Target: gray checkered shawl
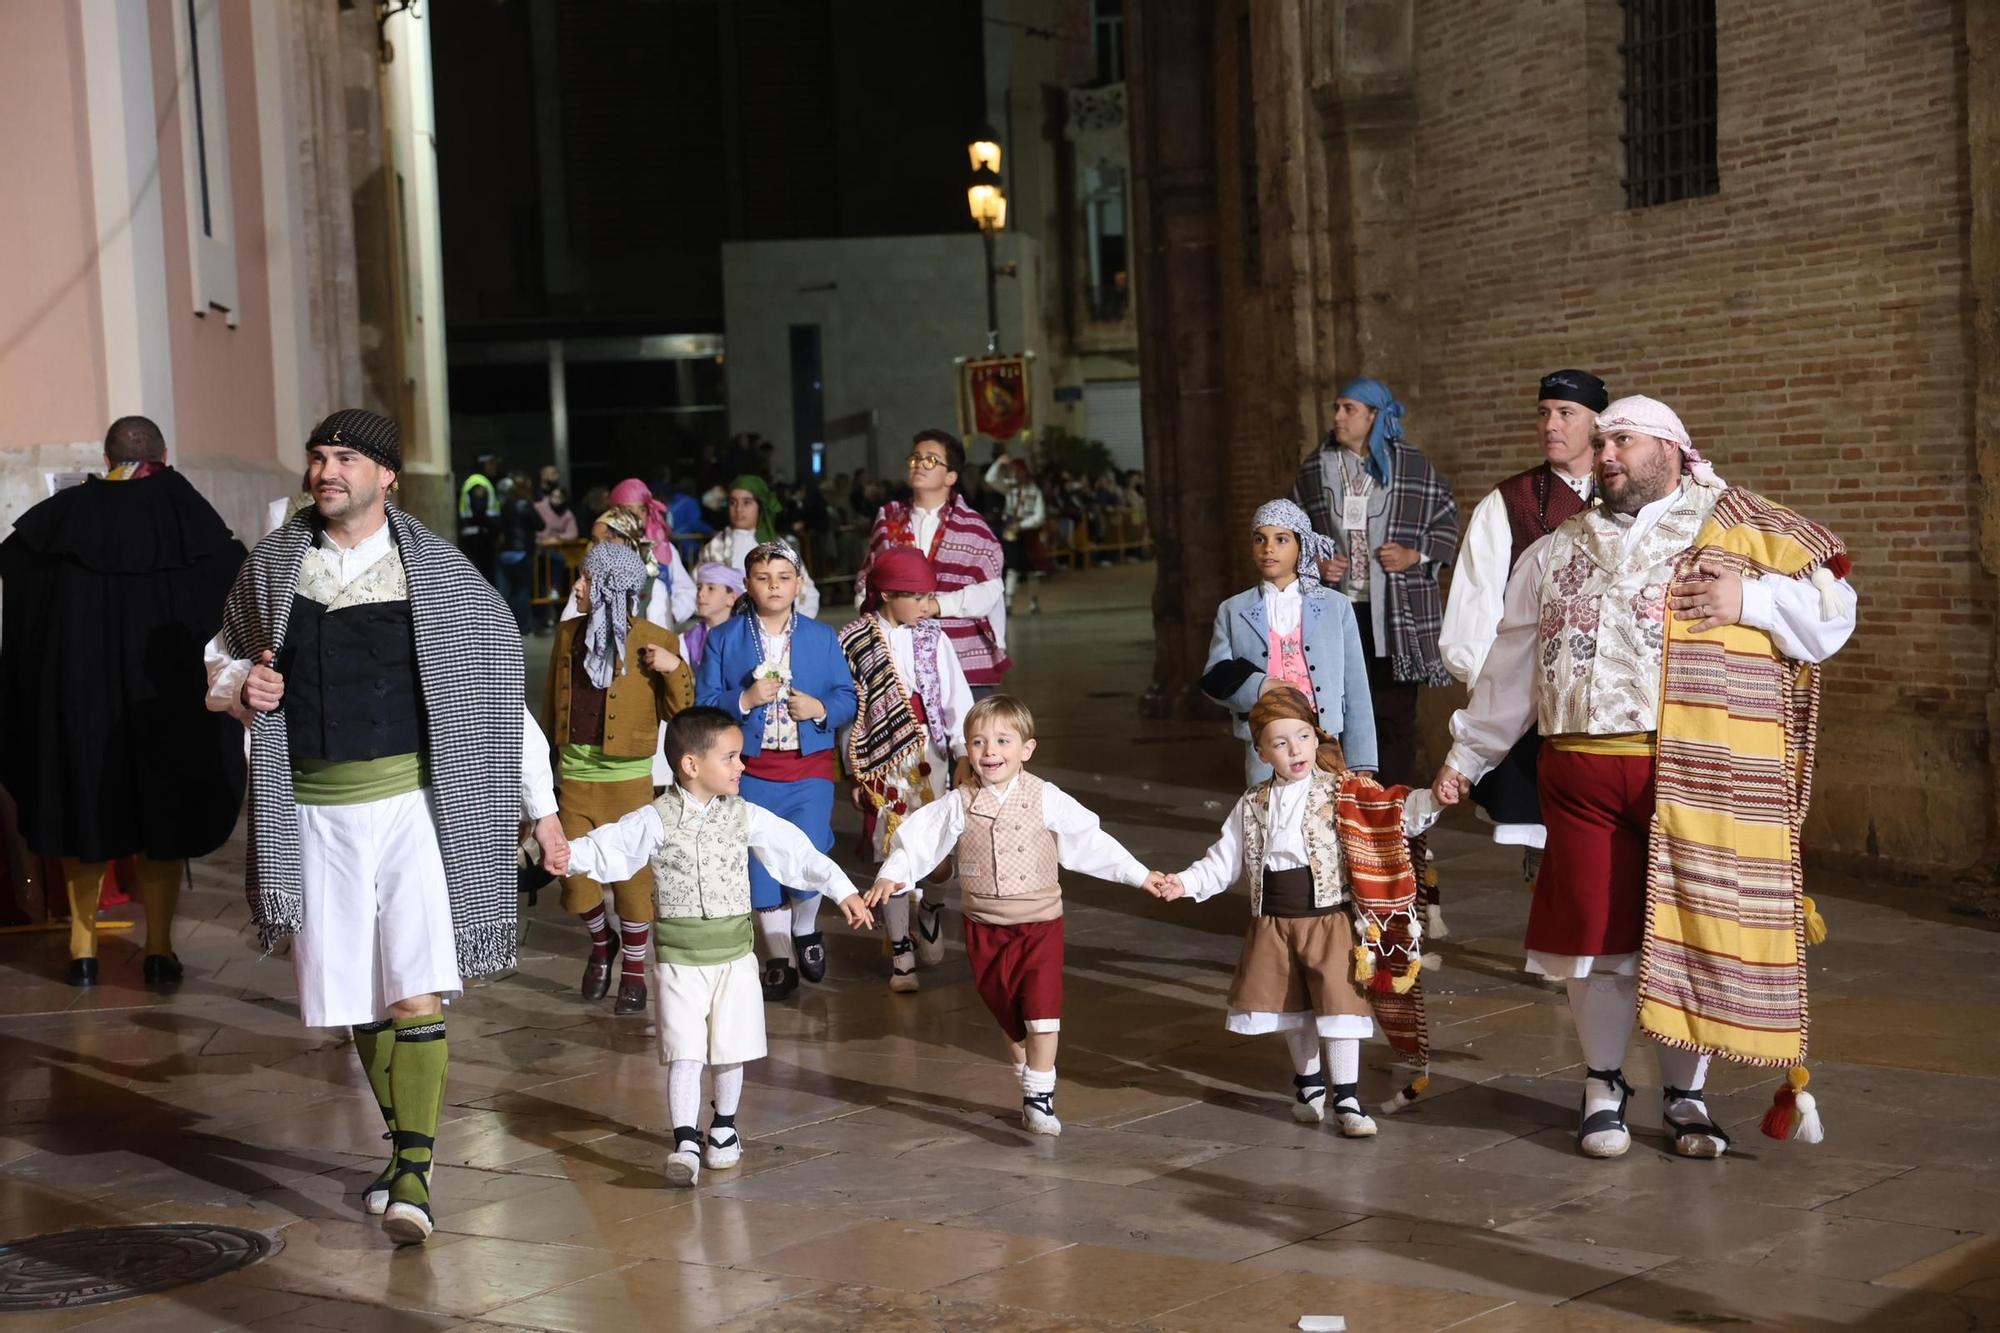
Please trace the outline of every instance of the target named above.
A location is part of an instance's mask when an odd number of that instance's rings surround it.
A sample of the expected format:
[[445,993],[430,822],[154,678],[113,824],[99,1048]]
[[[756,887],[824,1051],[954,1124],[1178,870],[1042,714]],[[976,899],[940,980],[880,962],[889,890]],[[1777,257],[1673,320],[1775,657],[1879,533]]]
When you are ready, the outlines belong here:
[[[1385,573],[1389,653],[1396,680],[1444,687],[1453,681],[1441,658],[1438,646],[1444,608],[1438,581],[1444,567],[1454,563],[1461,539],[1455,496],[1421,452],[1403,440],[1391,442],[1392,472],[1386,527],[1387,540],[1418,550],[1428,560],[1400,573]],[[1300,465],[1292,496],[1312,520],[1315,531],[1341,545],[1344,539],[1332,509],[1334,499],[1324,486],[1321,458],[1324,451],[1339,447],[1330,435]]]
[[[389,523],[407,574],[423,728],[422,763],[435,810],[461,975],[482,976],[515,966],[517,909],[516,854],[519,819],[523,720],[523,658],[513,618],[500,596],[459,552],[400,509],[389,508]],[[255,716],[250,735],[247,897],[253,920],[267,949],[302,924],[301,852],[286,722],[281,711]],[[233,658],[250,659],[283,645],[303,560],[318,533],[316,514],[306,509],[264,538],[251,553],[228,597],[223,622],[224,645]]]

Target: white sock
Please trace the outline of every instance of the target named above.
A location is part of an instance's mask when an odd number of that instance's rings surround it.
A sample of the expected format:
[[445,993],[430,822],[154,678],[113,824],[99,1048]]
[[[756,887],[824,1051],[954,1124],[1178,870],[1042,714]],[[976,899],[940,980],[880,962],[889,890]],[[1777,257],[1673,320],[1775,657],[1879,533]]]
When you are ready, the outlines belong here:
[[790,933],[795,937],[809,935],[815,931],[822,900],[819,894],[814,893],[802,898],[793,898],[790,907]]
[[1015,595],[1017,589],[1019,577],[1018,571],[1009,569],[1004,572],[1004,592],[1007,599],[1011,601]]
[[1705,1110],[1705,1104],[1700,1095],[1704,1086],[1709,1063],[1708,1055],[1669,1046],[1656,1040],[1654,1044],[1664,1087],[1671,1087],[1697,1094],[1692,1098],[1678,1099],[1667,1108],[1678,1119],[1684,1120],[1698,1108]]
[[755,911],[757,933],[767,957],[791,962],[793,958],[791,923],[791,914],[785,907]]
[[[1588,1067],[1608,1071],[1621,1068],[1636,1021],[1637,978],[1608,975],[1569,979],[1567,989],[1573,1018]],[[1617,1110],[1622,1098],[1622,1090],[1610,1083],[1586,1078],[1584,1116],[1603,1110]]]
[[[909,895],[897,895],[887,900],[882,907],[884,924],[888,937],[893,943],[911,938],[911,900]],[[914,950],[893,955],[892,968],[898,972],[914,970],[916,963]]]
[[675,1060],[669,1064],[669,1105],[671,1126],[677,1128],[698,1126],[703,1062],[696,1060]]
[[1024,1096],[1033,1096],[1041,1094],[1053,1094],[1056,1086],[1057,1076],[1054,1068],[1044,1071],[1038,1071],[1026,1066],[1022,1066],[1022,1084]]
[[1320,1042],[1315,1027],[1309,1026],[1286,1029],[1284,1035],[1292,1060],[1296,1074],[1303,1076],[1317,1075],[1321,1071]]
[[1358,1084],[1360,1039],[1354,1038],[1331,1038],[1326,1041],[1329,1070],[1329,1083],[1334,1086]]

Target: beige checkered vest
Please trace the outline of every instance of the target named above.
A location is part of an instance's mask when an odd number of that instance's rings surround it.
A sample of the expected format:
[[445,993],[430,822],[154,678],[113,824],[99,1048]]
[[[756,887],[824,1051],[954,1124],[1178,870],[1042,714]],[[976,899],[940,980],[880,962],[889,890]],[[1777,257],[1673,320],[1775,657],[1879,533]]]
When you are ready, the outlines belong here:
[[694,808],[672,787],[652,804],[660,818],[666,838],[650,862],[654,878],[656,915],[662,919],[714,919],[743,915],[751,912],[750,883],[748,873],[747,804],[739,797],[717,796],[705,816]]
[[[1316,908],[1327,908],[1343,901],[1343,872],[1338,837],[1336,806],[1340,779],[1334,774],[1316,770],[1307,778],[1314,788],[1306,798],[1304,838],[1308,862],[1313,875],[1313,903]],[[1271,829],[1272,794],[1274,778],[1252,789],[1244,804],[1244,865],[1251,892],[1253,916],[1262,915],[1265,856]]]
[[960,787],[953,795],[965,805],[964,829],[957,846],[958,872],[967,916],[990,925],[1053,919],[1061,914],[1057,838],[1045,827],[1042,804],[1044,783],[1024,771],[1016,777],[1003,806],[985,786]]

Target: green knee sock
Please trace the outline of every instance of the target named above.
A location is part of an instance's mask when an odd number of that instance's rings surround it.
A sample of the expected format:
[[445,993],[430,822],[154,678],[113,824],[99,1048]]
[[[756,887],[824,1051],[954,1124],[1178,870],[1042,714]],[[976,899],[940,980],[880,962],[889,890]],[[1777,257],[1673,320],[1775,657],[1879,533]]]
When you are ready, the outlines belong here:
[[[378,1103],[387,1132],[384,1136],[392,1141],[396,1125],[390,1070],[395,1043],[391,1022],[386,1020],[377,1023],[358,1025],[352,1029],[356,1051]],[[386,1167],[373,1188],[387,1188],[394,1171],[394,1153],[392,1147],[390,1164]]]
[[440,1014],[394,1019],[394,1051],[389,1070],[391,1102],[395,1110],[395,1175],[390,1188],[392,1201],[429,1206],[428,1180],[446,1078],[448,1051],[445,1018]]

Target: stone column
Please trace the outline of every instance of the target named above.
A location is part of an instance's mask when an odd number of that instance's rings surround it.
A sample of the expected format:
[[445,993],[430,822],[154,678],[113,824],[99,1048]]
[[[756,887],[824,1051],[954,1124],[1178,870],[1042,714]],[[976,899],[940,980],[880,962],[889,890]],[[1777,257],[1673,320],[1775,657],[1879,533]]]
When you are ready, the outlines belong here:
[[1211,6],[1203,0],[1134,0],[1127,6],[1128,112],[1132,143],[1132,217],[1150,525],[1159,555],[1154,607],[1157,633],[1154,677],[1143,706],[1150,716],[1185,715],[1201,706],[1195,683],[1202,672],[1214,608],[1228,592],[1229,565],[1207,550],[1225,478],[1220,287],[1217,266],[1216,167]]
[[[1971,211],[1968,338],[1972,364],[1973,420],[1982,567],[1989,576],[2000,577],[2000,165],[2000,12],[2000,6],[1975,3],[1964,6],[1968,52],[1966,117]],[[1989,644],[1994,664],[1987,691],[1989,804],[1985,854],[1979,876],[1986,887],[1983,905],[1988,915],[2000,916],[2000,842],[2000,633]]]

